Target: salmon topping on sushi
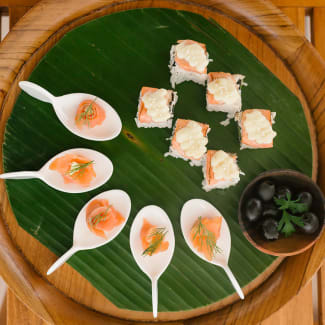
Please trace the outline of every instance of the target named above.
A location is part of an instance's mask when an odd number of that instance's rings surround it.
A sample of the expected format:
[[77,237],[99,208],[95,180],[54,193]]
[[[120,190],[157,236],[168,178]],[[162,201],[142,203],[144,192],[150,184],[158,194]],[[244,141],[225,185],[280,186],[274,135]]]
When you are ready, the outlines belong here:
[[206,152],[206,144],[208,143],[207,134],[209,130],[209,125],[190,120],[177,119],[173,137],[172,138],[172,148],[179,153],[178,154],[187,159],[194,160],[200,160]]
[[89,186],[91,182],[96,176],[93,166],[94,161],[92,161],[80,155],[70,154],[65,155],[57,158],[50,164],[49,168],[60,173],[64,179],[64,183],[75,183],[85,187]]
[[237,81],[235,77],[229,73],[219,72],[212,72],[208,74],[207,97],[207,102],[210,104],[217,104],[221,105],[227,102],[235,101],[240,94],[238,93],[239,87],[237,84]]
[[86,209],[86,220],[89,230],[98,236],[106,239],[108,238],[106,233],[112,230],[116,227],[123,223],[126,219],[111,205],[110,205],[108,200],[104,199],[95,199],[89,203]]
[[75,122],[77,126],[80,130],[86,127],[87,128],[92,128],[96,126],[98,126],[102,124],[106,117],[106,114],[104,109],[97,103],[96,102],[96,98],[93,100],[85,100],[83,101],[79,104],[75,118]]
[[170,55],[170,59],[169,66],[171,75],[170,80],[172,87],[175,88],[175,85],[181,83],[185,81],[192,81],[201,85],[205,85],[207,77],[207,67],[210,61],[208,53],[206,49],[206,45],[192,40],[179,40],[176,45],[171,45]]
[[143,251],[142,255],[147,255],[151,256],[160,252],[166,251],[167,250],[169,246],[169,242],[164,240],[167,232],[168,231],[164,228],[155,226],[150,223],[144,218],[143,223],[140,234],[142,245]]
[[271,111],[262,109],[249,109],[242,112],[240,121],[241,131],[241,143],[246,146],[252,148],[273,148],[273,139],[276,135],[272,128],[272,115]]
[[208,150],[206,157],[206,177],[208,185],[215,185],[221,182],[227,181],[239,178],[240,171],[236,163],[237,157],[235,154],[231,155],[221,150],[215,151],[217,150]]
[[138,108],[138,112],[136,120],[138,127],[171,127],[173,114],[173,108],[176,103],[177,99],[177,94],[171,90],[153,88],[149,87],[142,87],[140,94],[140,98]]
[[216,254],[221,252],[221,249],[217,245],[217,241],[220,236],[220,232],[222,223],[222,216],[212,218],[204,217],[199,217],[192,227],[190,235],[190,239],[194,247],[198,252],[203,254],[210,262]]
[[175,61],[181,69],[197,73],[206,74],[207,72],[207,66],[209,62],[207,55],[206,48],[205,44],[201,43],[191,40],[178,40],[175,49]]

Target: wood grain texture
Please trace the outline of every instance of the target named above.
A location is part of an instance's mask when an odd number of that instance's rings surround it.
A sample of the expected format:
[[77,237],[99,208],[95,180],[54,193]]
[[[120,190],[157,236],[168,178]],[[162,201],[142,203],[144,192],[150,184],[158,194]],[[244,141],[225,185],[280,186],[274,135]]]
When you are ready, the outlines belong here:
[[318,7],[324,7],[324,1],[322,0],[272,0],[273,4],[281,8],[282,10],[282,7],[303,7],[307,8]]
[[325,7],[324,8],[314,8],[313,13],[313,24],[312,28],[313,38],[313,42],[316,48],[325,60],[325,43],[324,38],[325,38],[324,34],[325,22]]
[[305,8],[301,7],[283,7],[282,6],[281,11],[286,14],[295,25],[301,33],[303,35],[305,35]]
[[[320,161],[323,162],[325,157],[324,146],[321,141],[325,141],[325,135],[321,133],[324,123],[324,114],[317,108],[322,106],[325,91],[322,76],[325,76],[325,64],[317,53],[304,38],[299,35],[293,25],[280,11],[267,1],[234,1],[230,3],[222,1],[204,1],[188,3],[173,1],[147,1],[127,3],[119,3],[115,1],[85,1],[69,0],[59,3],[53,0],[46,0],[37,5],[20,20],[0,48],[0,102],[2,109],[0,125],[2,131],[19,91],[17,85],[18,81],[26,78],[40,59],[65,32],[91,19],[113,12],[139,7],[156,6],[189,10],[215,19],[231,32],[263,62],[292,90],[297,94],[306,108],[306,102],[296,83],[296,77],[314,113],[320,146]],[[1,272],[16,294],[40,316],[50,322],[61,324],[108,324],[125,324],[126,322],[91,310],[81,306],[65,296],[36,273],[17,248],[28,248],[25,253],[28,260],[32,261],[39,273],[44,274],[48,265],[55,259],[54,255],[19,228],[11,212],[6,197],[1,197],[1,210],[10,230],[10,237],[3,222],[0,227],[0,260],[3,266]],[[199,318],[168,324],[213,324],[226,321],[233,324],[252,324],[263,320],[283,305],[304,286],[319,267],[324,257],[325,236],[323,235],[313,248],[301,255],[287,259],[265,283],[259,287],[245,300]],[[51,281],[64,292],[68,291],[70,296],[80,295],[90,304],[107,305],[107,300],[103,300],[79,274],[66,265],[60,270],[65,275],[59,278],[59,271]],[[217,14],[216,10],[236,19],[259,35],[261,40],[241,26],[226,17]],[[320,168],[319,180],[324,190],[325,180],[324,169]],[[284,64],[278,59],[277,55],[283,59],[293,71],[294,76],[290,75]],[[274,48],[274,53],[261,39]],[[5,190],[1,182],[1,192]],[[302,70],[301,64],[306,66]]]
[[17,22],[31,7],[27,6],[10,6],[9,9],[9,16],[10,30]]
[[304,287],[299,294],[292,299],[278,311],[268,318],[259,324],[262,325],[310,325],[314,324],[313,310],[312,299],[312,284],[310,283]]
[[15,325],[19,324],[30,325],[45,325],[49,323],[47,323],[41,319],[33,312],[29,309],[15,296],[13,292],[9,289],[7,292],[7,317],[6,324],[9,325]]
[[325,265],[323,262],[323,265],[319,271],[317,275],[318,283],[318,311],[319,325],[325,325]]

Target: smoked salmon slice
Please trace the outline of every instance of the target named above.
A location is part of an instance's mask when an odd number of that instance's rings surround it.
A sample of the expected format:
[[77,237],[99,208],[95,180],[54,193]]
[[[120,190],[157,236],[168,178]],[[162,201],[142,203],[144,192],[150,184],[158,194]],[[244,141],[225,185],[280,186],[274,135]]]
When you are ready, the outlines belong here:
[[222,217],[220,216],[212,218],[203,217],[205,218],[199,217],[191,229],[190,238],[195,249],[199,252],[203,254],[210,262],[216,253],[220,252],[220,248],[216,244],[219,237],[220,237],[220,233],[222,222]]
[[167,232],[165,228],[160,228],[150,223],[144,218],[143,220],[143,224],[141,229],[140,236],[142,244],[143,251],[143,255],[147,255],[151,256],[160,252],[166,251],[167,250],[169,246],[169,242],[168,241],[164,241],[165,236]]
[[243,110],[241,117],[241,144],[244,145],[248,146],[252,148],[272,148],[273,146],[273,138],[271,142],[267,143],[257,143],[256,141],[249,139],[247,130],[246,130],[244,126],[246,118],[246,115],[250,113],[255,111],[259,111],[267,120],[272,128],[272,115],[270,110],[260,109],[248,109],[244,111]]
[[100,200],[96,199],[89,203],[86,209],[86,217],[87,225],[90,231],[91,231],[96,235],[107,239],[106,233],[112,230],[116,227],[123,223],[125,219],[113,206],[109,204],[109,201],[105,199]]
[[[197,70],[195,67],[191,66],[189,62],[187,60],[179,58],[176,53],[175,57],[175,61],[181,69],[188,71],[202,74],[206,74],[207,72],[207,68],[206,68],[202,71]],[[183,43],[186,45],[194,44],[198,44],[204,51],[205,55],[206,53],[206,45],[202,43],[197,42],[192,40],[178,40],[177,43],[179,44]]]
[[72,154],[67,154],[63,156],[56,158],[49,166],[50,170],[58,171],[62,176],[65,184],[72,183],[76,183],[80,185],[85,187],[89,186],[91,182],[96,176],[93,166],[94,161],[93,161],[80,155]]
[[96,102],[96,98],[93,100],[85,100],[83,101],[79,104],[75,118],[75,122],[77,126],[80,130],[85,127],[89,128],[93,128],[94,127],[102,124],[106,117],[105,110],[97,103]]
[[[173,135],[171,143],[172,146],[179,154],[187,159],[193,160],[191,159],[197,159],[197,158],[190,156],[186,155],[184,151],[182,150],[181,145],[177,142],[176,137],[177,132],[183,128],[185,128],[191,120],[179,119],[177,119],[176,124]],[[198,122],[195,123],[198,123],[201,127],[201,131],[203,136],[206,137],[209,130],[209,125]]]

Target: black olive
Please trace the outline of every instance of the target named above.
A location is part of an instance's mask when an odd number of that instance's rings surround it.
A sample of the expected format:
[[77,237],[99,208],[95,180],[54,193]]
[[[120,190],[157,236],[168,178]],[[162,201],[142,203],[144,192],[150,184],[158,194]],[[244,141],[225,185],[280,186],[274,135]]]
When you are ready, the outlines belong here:
[[278,223],[275,219],[271,218],[267,218],[263,223],[262,225],[264,236],[267,240],[273,240],[278,239],[279,235],[278,227]]
[[263,205],[263,210],[262,215],[264,218],[269,217],[271,217],[277,219],[281,214],[281,212],[273,202],[268,202]]
[[307,208],[307,210],[309,210],[312,204],[313,198],[312,200],[312,195],[308,192],[303,192],[299,193],[297,198],[298,198],[299,201],[297,202],[306,204]]
[[304,224],[304,226],[300,229],[306,234],[313,234],[318,230],[319,226],[319,220],[317,216],[313,213],[311,212],[307,212],[302,215],[302,221]]
[[262,203],[259,199],[255,198],[252,198],[247,202],[245,212],[247,219],[251,222],[253,222],[259,219],[262,213]]
[[258,194],[261,199],[266,202],[266,201],[270,201],[273,197],[275,192],[275,186],[273,182],[269,181],[263,181],[258,187]]
[[290,189],[286,186],[281,186],[277,188],[275,192],[275,197],[279,199],[287,199],[288,194],[291,198],[292,195],[292,193]]

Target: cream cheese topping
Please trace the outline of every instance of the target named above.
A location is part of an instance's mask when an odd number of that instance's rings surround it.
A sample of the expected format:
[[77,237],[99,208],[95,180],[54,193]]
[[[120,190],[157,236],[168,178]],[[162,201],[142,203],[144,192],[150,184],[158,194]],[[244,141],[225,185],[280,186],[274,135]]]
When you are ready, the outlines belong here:
[[244,128],[247,133],[248,139],[255,142],[259,144],[266,144],[271,143],[276,134],[275,130],[274,132],[269,121],[259,110],[254,110],[245,114]]
[[207,66],[209,62],[209,61],[206,54],[204,50],[199,44],[195,43],[190,44],[186,44],[186,42],[183,42],[177,45],[176,46],[176,55],[181,59],[183,59],[187,61],[192,67],[196,69],[200,72],[204,72],[204,71]]
[[211,159],[211,167],[213,171],[214,177],[214,179],[222,179],[220,178],[229,179],[234,179],[239,177],[240,172],[235,160],[232,156],[225,152],[221,150],[215,152]]
[[164,89],[158,89],[158,90],[145,93],[143,97],[142,96],[142,100],[147,110],[147,113],[151,118],[153,122],[164,122],[168,120],[168,119],[172,117],[172,115],[169,108],[168,101],[168,91]]
[[208,138],[203,135],[201,125],[194,121],[189,121],[185,127],[181,129],[176,132],[176,140],[179,144],[184,153],[188,157],[192,157],[195,159],[199,159],[203,156],[206,151],[206,145],[208,142]]
[[207,87],[210,94],[214,96],[215,100],[220,101],[227,102],[225,103],[230,104],[238,100],[238,98],[240,95],[238,91],[237,87],[233,80],[229,78],[218,78],[214,80],[210,82],[209,82]]

